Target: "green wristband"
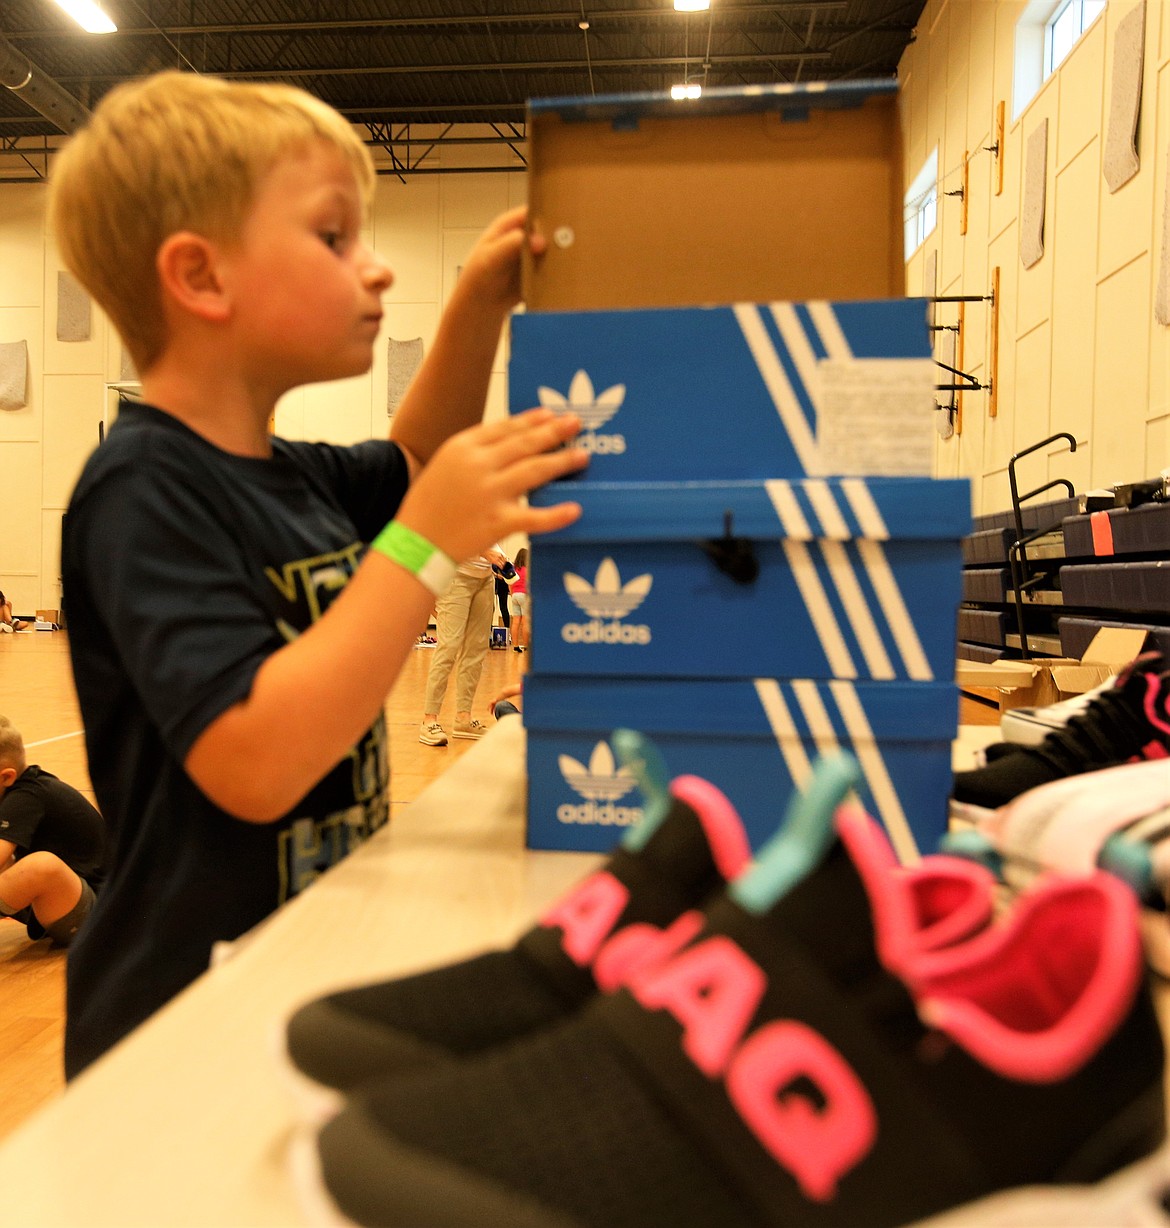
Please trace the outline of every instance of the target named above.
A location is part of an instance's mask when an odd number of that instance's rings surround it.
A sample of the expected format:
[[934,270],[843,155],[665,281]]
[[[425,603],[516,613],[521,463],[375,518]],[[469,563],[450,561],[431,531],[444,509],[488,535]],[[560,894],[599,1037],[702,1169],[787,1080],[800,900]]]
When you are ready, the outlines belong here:
[[373,541],[371,547],[412,574],[436,596],[440,596],[449,586],[456,573],[456,564],[451,558],[418,533],[392,519]]

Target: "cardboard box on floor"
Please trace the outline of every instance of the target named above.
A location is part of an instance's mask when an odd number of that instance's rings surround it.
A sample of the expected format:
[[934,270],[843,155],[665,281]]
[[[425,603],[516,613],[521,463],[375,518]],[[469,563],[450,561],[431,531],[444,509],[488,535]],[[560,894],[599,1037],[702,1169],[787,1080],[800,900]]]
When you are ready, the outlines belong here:
[[710,90],[697,100],[674,101],[667,95],[622,95],[534,100],[528,107],[529,207],[532,223],[548,238],[548,249],[538,261],[526,261],[524,292],[529,312],[716,305],[737,302],[886,299],[903,297],[905,286],[901,129],[897,85],[889,80]]
[[956,679],[961,690],[994,691],[1001,711],[1023,707],[1044,707],[1092,689],[1120,670],[1141,653],[1148,632],[1122,628],[1102,628],[1096,634],[1081,658],[1051,658],[1026,661],[1004,661],[986,664],[964,661],[957,662]]

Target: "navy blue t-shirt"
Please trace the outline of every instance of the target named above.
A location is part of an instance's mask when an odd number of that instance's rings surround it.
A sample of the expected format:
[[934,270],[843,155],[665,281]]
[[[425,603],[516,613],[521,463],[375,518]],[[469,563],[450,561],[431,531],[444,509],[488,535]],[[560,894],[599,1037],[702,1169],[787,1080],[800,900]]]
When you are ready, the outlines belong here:
[[409,482],[405,456],[388,440],[345,447],[274,440],[271,460],[227,454],[153,406],[125,403],[108,436],[90,458],[74,491],[63,528],[62,569],[73,669],[85,728],[90,776],[110,836],[106,884],[67,962],[66,1073],[71,1078],[206,969],[214,942],[238,938],[387,821],[389,772],[384,721],[380,718],[348,755],[287,815],[272,824],[236,820],[207,799],[182,768],[192,744],[218,716],[248,695],[260,664],[317,620],[352,576],[369,541],[396,512]]
[[[103,878],[102,864],[105,842],[103,818],[83,794],[38,765],[29,764],[0,798],[0,839],[15,846],[13,857],[18,861],[30,853],[52,852],[93,888],[99,887]],[[30,938],[38,939],[46,933],[30,906],[14,915],[26,925]]]

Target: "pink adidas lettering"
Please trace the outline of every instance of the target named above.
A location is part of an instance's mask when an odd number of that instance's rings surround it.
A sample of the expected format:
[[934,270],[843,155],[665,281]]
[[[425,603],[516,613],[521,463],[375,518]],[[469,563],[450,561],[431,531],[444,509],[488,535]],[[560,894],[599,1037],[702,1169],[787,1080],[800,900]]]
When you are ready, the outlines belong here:
[[[877,1136],[877,1120],[872,1101],[848,1063],[818,1032],[793,1021],[778,1021],[762,1026],[743,1043],[726,1071],[727,1094],[750,1129],[776,1161],[792,1173],[809,1199],[828,1202],[835,1196],[838,1179],[867,1155]],[[805,1097],[784,1090],[802,1076],[818,1089],[824,1107],[817,1106]]]
[[617,878],[607,871],[601,871],[586,879],[541,918],[541,925],[561,928],[563,932],[562,945],[567,955],[581,967],[591,963],[624,910],[629,899],[629,891]]
[[[791,1174],[809,1199],[823,1202],[833,1199],[839,1179],[867,1155],[877,1137],[877,1115],[866,1089],[842,1055],[820,1034],[797,1021],[772,1020],[744,1038],[766,989],[767,979],[761,968],[731,940],[717,935],[687,949],[664,965],[656,965],[631,979],[630,991],[647,1008],[668,1010],[683,1027],[682,1048],[707,1077],[723,1077],[731,1103],[765,1150]],[[796,1090],[798,1079],[812,1084],[817,1100]]]
[[602,992],[611,992],[629,983],[644,969],[663,962],[679,951],[697,936],[703,925],[703,915],[695,910],[680,915],[665,931],[647,923],[634,923],[620,930],[602,946],[594,962],[593,975]]
[[650,1009],[666,1008],[684,1026],[683,1048],[702,1072],[713,1078],[722,1072],[763,997],[766,986],[766,975],[738,946],[726,938],[714,937],[687,950],[669,963],[634,981],[633,992]]

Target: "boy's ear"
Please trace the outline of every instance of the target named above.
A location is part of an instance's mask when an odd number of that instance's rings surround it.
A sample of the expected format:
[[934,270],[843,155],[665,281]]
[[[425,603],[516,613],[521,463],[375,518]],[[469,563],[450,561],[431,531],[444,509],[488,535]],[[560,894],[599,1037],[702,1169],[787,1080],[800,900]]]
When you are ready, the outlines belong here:
[[222,321],[230,314],[230,306],[220,274],[220,253],[216,244],[206,237],[193,232],[181,231],[168,236],[158,250],[156,265],[163,296],[190,313],[212,322]]
[[9,767],[0,768],[0,788],[5,790],[11,787],[19,774],[15,768]]

